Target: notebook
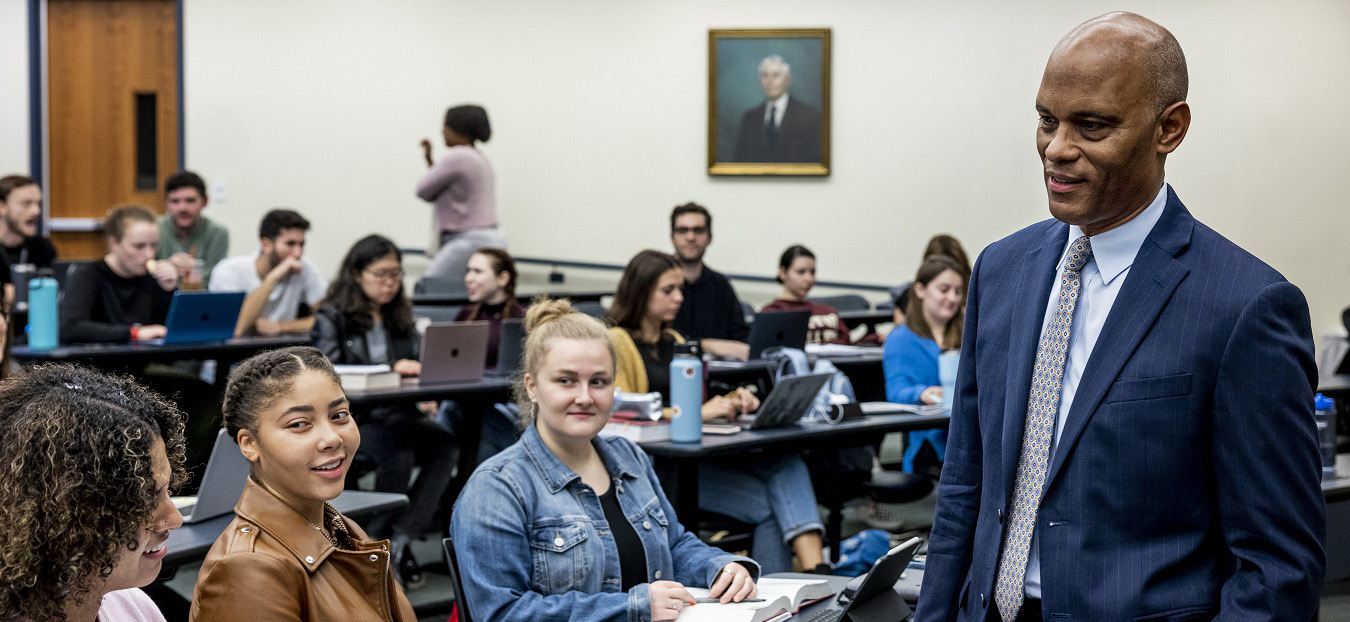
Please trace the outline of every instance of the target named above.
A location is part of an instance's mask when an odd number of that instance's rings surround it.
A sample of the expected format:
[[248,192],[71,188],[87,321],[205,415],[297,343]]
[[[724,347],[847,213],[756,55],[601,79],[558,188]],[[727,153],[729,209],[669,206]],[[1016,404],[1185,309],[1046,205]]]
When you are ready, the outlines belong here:
[[245,292],[191,292],[177,291],[173,295],[165,324],[167,334],[156,343],[168,344],[197,343],[228,340],[234,336],[235,326],[245,296]]
[[179,507],[185,524],[193,524],[230,513],[241,496],[249,474],[250,465],[226,430],[220,429],[218,433],[196,497],[184,497],[185,504]]
[[489,335],[489,323],[484,321],[433,323],[427,326],[422,341],[420,382],[477,382],[483,378],[486,366],[486,348]]
[[779,311],[761,312],[756,315],[750,331],[748,341],[750,348],[749,356],[751,360],[760,358],[764,350],[775,347],[785,347],[803,349],[806,344],[810,312],[806,310],[798,311]]

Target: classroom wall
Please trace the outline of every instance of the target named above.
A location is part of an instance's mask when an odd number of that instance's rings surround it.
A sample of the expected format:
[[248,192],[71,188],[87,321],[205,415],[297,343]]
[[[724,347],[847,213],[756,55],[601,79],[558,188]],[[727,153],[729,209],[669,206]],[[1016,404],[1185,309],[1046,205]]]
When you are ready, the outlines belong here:
[[[1057,40],[1077,22],[1123,5],[1163,23],[1177,35],[1190,60],[1194,123],[1185,143],[1169,162],[1169,179],[1197,217],[1272,264],[1308,293],[1316,332],[1332,330],[1350,299],[1349,176],[1344,146],[1350,123],[1343,111],[1350,89],[1350,5],[1341,0],[1142,2],[1051,0],[1034,3],[774,0],[657,2],[603,0],[479,3],[412,0],[379,4],[347,0],[230,1],[185,0],[186,153],[188,165],[206,175],[216,195],[207,213],[230,226],[235,254],[253,250],[258,217],[274,205],[296,207],[315,220],[308,256],[329,271],[354,239],[374,229],[409,247],[427,244],[431,211],[411,193],[422,170],[417,140],[437,135],[445,106],[474,101],[490,109],[495,135],[483,149],[497,169],[500,214],[517,254],[620,263],[644,247],[667,248],[666,219],[671,206],[691,199],[711,207],[717,219],[709,263],[726,271],[770,274],[783,247],[804,242],[820,255],[820,279],[889,283],[910,279],[926,237],[940,231],[956,234],[972,251],[1048,214],[1033,138],[1033,101],[1046,57]],[[712,178],[705,173],[707,28],[824,27],[833,28],[833,173],[827,178]]]
[[30,167],[29,132],[29,93],[28,16],[26,0],[0,0],[0,87],[5,95],[0,98],[0,176],[15,172],[27,173]]

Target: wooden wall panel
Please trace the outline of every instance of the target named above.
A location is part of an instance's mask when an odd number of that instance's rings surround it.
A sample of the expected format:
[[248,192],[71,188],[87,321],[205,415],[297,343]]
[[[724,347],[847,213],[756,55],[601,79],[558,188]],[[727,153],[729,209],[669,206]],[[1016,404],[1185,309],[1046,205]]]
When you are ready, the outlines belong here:
[[[51,218],[102,218],[115,204],[136,203],[162,214],[162,180],[178,168],[178,42],[175,0],[48,0],[49,186],[46,190]],[[157,168],[155,189],[136,189],[135,94],[155,93],[157,97]],[[91,234],[53,232],[53,239],[64,258],[88,257],[92,246],[98,247],[95,256],[102,255],[102,243],[90,244]]]

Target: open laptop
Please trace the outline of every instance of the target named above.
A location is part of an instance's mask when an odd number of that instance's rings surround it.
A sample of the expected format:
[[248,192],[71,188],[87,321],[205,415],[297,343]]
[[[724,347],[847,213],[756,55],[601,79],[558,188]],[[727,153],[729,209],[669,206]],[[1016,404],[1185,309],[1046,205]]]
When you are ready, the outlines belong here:
[[875,622],[905,620],[913,613],[902,597],[894,588],[912,559],[922,545],[922,539],[915,537],[895,547],[875,562],[871,570],[861,578],[861,582],[855,591],[846,590],[839,599],[811,608],[811,617],[799,614],[798,618],[808,622],[832,622],[846,618],[853,622]]
[[166,344],[196,343],[227,340],[234,336],[236,322],[245,296],[245,292],[187,292],[179,291],[174,293],[167,316],[165,338],[156,342]]
[[185,497],[186,504],[179,506],[185,524],[197,523],[230,513],[240,498],[249,475],[250,465],[226,430],[220,429],[218,433],[194,503],[191,497]]
[[806,344],[810,312],[806,310],[799,311],[779,311],[761,312],[756,315],[750,331],[748,342],[750,347],[749,358],[753,360],[760,358],[764,350],[774,347],[786,347],[803,349]]
[[440,382],[476,382],[483,378],[486,367],[486,349],[489,336],[489,324],[485,321],[433,323],[427,326],[422,343],[420,381],[425,383]]
[[516,372],[523,358],[525,333],[522,319],[505,319],[501,321],[500,338],[498,350],[497,364],[494,374],[498,376],[510,376]]
[[795,424],[811,407],[815,399],[831,376],[829,373],[782,377],[775,385],[754,416],[748,427],[753,430],[758,430],[783,427]]

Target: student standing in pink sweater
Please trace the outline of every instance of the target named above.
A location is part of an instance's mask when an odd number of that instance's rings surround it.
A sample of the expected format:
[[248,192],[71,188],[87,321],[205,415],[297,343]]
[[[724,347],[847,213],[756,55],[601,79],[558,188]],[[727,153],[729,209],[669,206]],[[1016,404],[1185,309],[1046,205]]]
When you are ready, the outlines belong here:
[[489,162],[477,147],[477,143],[489,141],[492,130],[485,109],[476,105],[462,105],[449,108],[446,113],[443,134],[445,145],[449,148],[439,161],[433,161],[430,140],[424,139],[421,144],[429,170],[417,183],[416,192],[419,198],[434,204],[440,245],[425,273],[429,277],[464,278],[468,260],[476,249],[487,247],[507,248],[507,239],[498,222],[495,205],[495,175]]

